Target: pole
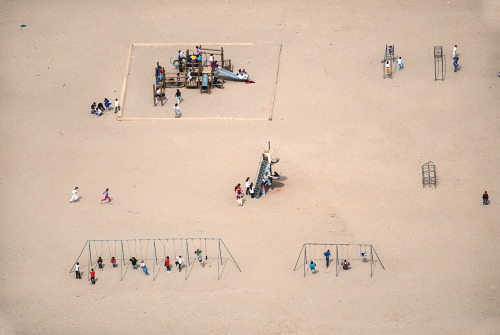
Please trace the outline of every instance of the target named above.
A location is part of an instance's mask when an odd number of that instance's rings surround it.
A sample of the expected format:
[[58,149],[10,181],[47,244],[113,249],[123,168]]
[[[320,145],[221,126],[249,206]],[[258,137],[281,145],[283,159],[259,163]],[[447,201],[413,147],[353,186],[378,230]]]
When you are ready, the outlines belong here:
[[87,245],[88,241],[87,241],[82,249],[82,250],[76,261],[75,261],[70,270],[69,273],[71,273],[75,265],[79,260],[79,259],[84,251],[84,250]]
[[218,258],[217,262],[218,266],[218,281],[220,278],[220,261],[219,263],[220,255],[220,240],[219,238],[218,245]]
[[301,252],[299,254],[298,258],[296,262],[296,264],[294,268],[294,270],[295,272],[298,262],[299,261],[302,254],[302,252],[304,248],[305,244],[304,243],[302,249],[301,247]]
[[123,267],[124,261],[123,244],[123,240],[119,242],[121,242],[121,254],[120,271],[120,281],[122,281],[123,275]]
[[373,246],[371,245],[370,261],[371,273],[371,278],[373,275]]
[[232,255],[223,241],[222,239],[221,241],[223,244],[225,248],[229,254],[234,263],[239,270],[241,272],[242,272],[239,266]]
[[[189,259],[188,248],[188,243],[186,238],[186,254],[188,255],[188,259]],[[187,280],[187,270],[188,266],[186,266],[185,276],[185,280]]]
[[[269,166],[270,170],[269,172],[271,176],[272,174],[272,168],[271,161],[269,161]],[[268,141],[268,147],[269,151],[271,149],[270,145],[270,141]],[[271,184],[272,182],[272,177],[271,179]]]
[[88,268],[87,272],[88,276],[88,280],[90,280],[90,274],[89,270],[90,272],[91,260],[91,253],[90,246],[90,242],[88,239],[87,243],[88,241],[88,246],[89,250],[88,255]]
[[336,277],[338,277],[338,245],[336,245]]
[[154,260],[153,267],[153,282],[155,279],[155,265],[157,261],[157,257],[156,250],[155,240],[153,240],[154,250],[155,262]]
[[306,270],[307,256],[306,251],[307,253],[307,244],[304,244],[305,248],[304,253],[304,278],[306,275]]

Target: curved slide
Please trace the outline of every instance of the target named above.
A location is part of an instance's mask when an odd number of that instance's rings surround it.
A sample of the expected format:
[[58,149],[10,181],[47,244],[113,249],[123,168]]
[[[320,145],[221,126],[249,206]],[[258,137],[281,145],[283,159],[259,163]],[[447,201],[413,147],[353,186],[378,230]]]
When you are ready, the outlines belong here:
[[240,78],[235,74],[231,72],[224,69],[218,68],[217,67],[216,72],[223,76],[230,78],[234,80],[241,81],[248,81],[248,77],[247,79]]

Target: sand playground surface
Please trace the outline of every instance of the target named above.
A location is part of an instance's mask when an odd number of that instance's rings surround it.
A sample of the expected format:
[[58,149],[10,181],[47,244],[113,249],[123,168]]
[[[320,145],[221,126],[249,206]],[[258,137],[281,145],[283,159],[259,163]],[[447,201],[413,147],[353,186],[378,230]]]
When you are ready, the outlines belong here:
[[[500,5],[494,0],[476,1],[270,1],[140,2],[127,0],[100,2],[9,1],[0,4],[1,175],[0,334],[134,334],[138,333],[207,334],[498,334],[500,323],[499,199],[500,133],[499,104]],[[131,43],[187,43],[207,45],[249,43],[245,46],[224,47],[236,68],[246,68],[255,84],[231,82],[209,95],[183,89],[182,120],[173,119],[174,89],[167,90],[168,104],[153,108],[152,91],[156,61],[167,67],[173,54],[167,47],[134,48],[123,109],[123,117],[170,119],[118,122],[114,112],[98,117],[88,114],[91,103],[120,97],[128,52]],[[104,257],[105,271],[96,271],[96,286],[87,281],[87,253],[81,260],[83,279],[78,281],[69,271],[88,239],[164,238],[172,237],[220,237],[241,269],[235,266],[224,249],[218,278],[217,241],[191,241],[189,272],[166,272],[161,260],[166,253],[173,259],[184,246],[155,241],[160,260],[152,277],[130,267],[112,268],[108,258],[121,254],[121,244],[95,243],[92,255]],[[317,264],[317,274],[293,269],[304,243],[373,244],[386,270],[376,261],[370,278],[370,262],[352,259],[349,272],[326,267],[321,246],[307,251]],[[263,198],[253,201],[246,195],[243,208],[234,201],[234,186],[256,176],[260,155],[269,143],[280,162],[272,167],[284,178]],[[395,44],[395,54],[406,66],[391,79],[383,79],[383,57],[386,44]],[[152,243],[125,243],[125,256],[145,257],[152,274]],[[443,46],[446,72],[444,81],[434,81],[433,46]],[[430,161],[436,164],[438,187],[422,188],[421,165]],[[461,69],[453,73],[451,52],[457,43]],[[209,258],[203,265],[196,261],[192,248],[201,248]],[[113,205],[97,202],[108,187]],[[75,185],[80,188],[78,203],[68,203]],[[481,206],[481,196],[486,189],[490,195],[490,206]],[[349,259],[358,257],[360,249],[349,250]]]

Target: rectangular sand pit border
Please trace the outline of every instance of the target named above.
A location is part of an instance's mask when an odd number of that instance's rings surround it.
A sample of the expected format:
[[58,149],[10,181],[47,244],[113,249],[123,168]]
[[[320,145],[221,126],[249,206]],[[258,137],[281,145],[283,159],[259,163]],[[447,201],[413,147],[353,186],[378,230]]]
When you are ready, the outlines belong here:
[[[181,46],[204,45],[238,46],[253,45],[278,45],[278,44],[266,44],[244,43],[201,43],[132,43],[129,47],[128,55],[124,75],[122,82],[122,88],[120,96],[120,111],[118,112],[117,121],[153,121],[176,120],[180,120],[182,119],[162,118],[139,118],[133,117],[131,118],[123,117],[123,112],[125,104],[125,100],[127,85],[130,69],[131,60],[133,49],[134,47],[169,46]],[[218,120],[261,121],[272,121],[276,90],[278,79],[282,46],[282,44],[279,44],[276,74],[274,84],[273,90],[272,107],[268,118],[248,118],[228,117],[206,118],[181,118],[184,120]]]

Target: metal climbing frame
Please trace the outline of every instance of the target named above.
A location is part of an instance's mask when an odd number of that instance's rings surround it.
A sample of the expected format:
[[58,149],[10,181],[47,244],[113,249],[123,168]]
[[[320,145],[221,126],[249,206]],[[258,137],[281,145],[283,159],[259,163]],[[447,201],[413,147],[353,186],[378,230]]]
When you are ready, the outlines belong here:
[[435,77],[435,81],[440,80],[444,80],[444,73],[445,71],[444,66],[444,62],[443,58],[444,58],[442,50],[442,46],[434,46],[434,57]]
[[[156,242],[172,241],[175,255],[175,242],[178,241],[181,255],[185,250],[188,264],[185,267],[185,280],[187,280],[189,263],[189,253],[190,251],[188,241],[200,241],[205,241],[205,253],[206,251],[206,241],[215,241],[217,246],[217,258],[210,258],[206,257],[206,259],[217,259],[217,264],[218,280],[220,280],[221,274],[220,264],[223,264],[222,247],[226,250],[229,256],[225,259],[230,259],[241,273],[241,270],[231,253],[221,238],[210,238],[200,237],[196,238],[164,238],[142,239],[125,239],[103,240],[87,240],[82,249],[80,254],[70,269],[71,274],[76,264],[80,259],[86,248],[88,249],[88,261],[87,266],[88,280],[90,280],[89,275],[89,271],[95,262],[98,255],[103,256],[106,249],[103,245],[107,244],[109,252],[114,258],[119,249],[120,253],[116,260],[120,262],[120,281],[122,281],[124,276],[123,269],[129,263],[129,259],[125,257],[126,249],[123,244],[127,243],[129,257],[138,256],[141,260],[152,261],[153,265],[153,280],[155,280],[155,267],[158,263],[157,250],[157,246]],[[114,243],[114,248],[115,254],[112,254],[108,243]],[[147,246],[144,254],[143,244]],[[130,245],[130,243],[133,243],[133,251]],[[105,256],[103,260],[108,260]],[[150,243],[152,245],[150,250]]]
[[422,165],[422,179],[423,189],[427,186],[431,187],[433,185],[436,189],[437,183],[437,177],[436,168],[435,164],[431,161],[428,162]]
[[392,45],[386,45],[384,56],[383,65],[383,78],[391,78],[393,77],[395,66],[394,68],[395,52],[395,46],[394,44]]
[[[299,267],[299,262],[302,256],[303,258],[303,275],[306,276],[308,269],[308,262],[325,258],[321,252],[320,258],[314,258],[318,256],[311,252],[311,247],[317,248],[315,246],[324,247],[320,250],[325,250],[330,249],[331,253],[335,252],[336,278],[340,271],[340,263],[343,259],[350,260],[360,260],[364,262],[370,262],[370,272],[372,278],[374,271],[374,264],[378,261],[383,269],[386,270],[372,244],[347,244],[325,243],[304,243],[295,264],[294,271]],[[359,256],[349,257],[349,249],[354,247],[355,248],[359,248]],[[339,251],[341,255],[339,258]],[[375,255],[376,260],[373,259]],[[363,251],[364,255],[361,255]],[[352,256],[352,249],[351,254]]]

